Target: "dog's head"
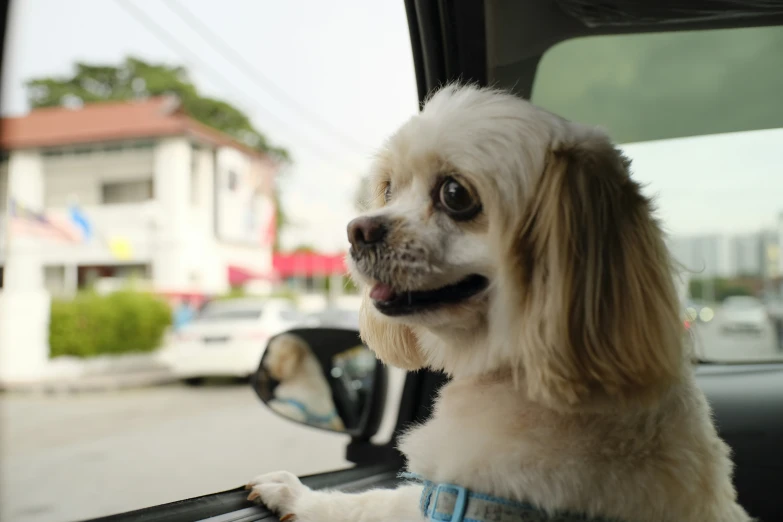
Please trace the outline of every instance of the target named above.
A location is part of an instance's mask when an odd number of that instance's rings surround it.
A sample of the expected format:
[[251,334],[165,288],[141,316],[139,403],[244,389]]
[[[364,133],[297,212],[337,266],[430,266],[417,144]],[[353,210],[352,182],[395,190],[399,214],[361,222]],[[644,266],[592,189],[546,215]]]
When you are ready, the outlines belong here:
[[306,358],[310,355],[309,348],[304,340],[297,336],[292,334],[285,333],[274,337],[268,346],[264,358],[264,366],[272,378],[278,381],[282,382],[294,376]]
[[649,201],[629,175],[629,162],[600,131],[566,121],[510,94],[487,89],[448,86],[430,98],[423,109],[388,140],[375,161],[367,212],[348,224],[350,272],[363,288],[361,328],[365,341],[387,363],[411,370],[427,366],[460,376],[508,370],[521,376],[531,398],[554,404],[573,405],[594,394],[630,397],[678,377],[682,363],[682,327],[669,256]]

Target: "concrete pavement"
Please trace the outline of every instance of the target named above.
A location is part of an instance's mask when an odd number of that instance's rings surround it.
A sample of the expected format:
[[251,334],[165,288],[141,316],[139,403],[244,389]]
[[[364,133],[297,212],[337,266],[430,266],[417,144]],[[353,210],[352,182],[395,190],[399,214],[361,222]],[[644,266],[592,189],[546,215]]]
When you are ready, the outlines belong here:
[[262,472],[284,469],[300,474],[331,470],[349,466],[343,457],[348,437],[299,426],[278,417],[264,407],[248,386],[231,386],[190,389],[178,385],[155,388],[83,395],[6,395],[2,397],[2,466],[0,478],[0,519],[21,522],[65,522],[110,514],[233,488]]
[[730,333],[722,331],[723,321],[723,311],[717,308],[715,318],[707,323],[694,322],[693,329],[696,344],[695,348],[698,355],[708,360],[720,361],[736,361],[758,359],[783,358],[783,350],[779,349],[777,334],[772,321],[767,321],[760,333],[734,332]]
[[[248,385],[229,385],[192,388],[177,384],[157,387],[81,394],[0,393],[0,520],[19,522],[68,522],[126,511],[238,487],[257,474],[283,469],[302,475],[351,466],[343,457],[348,436],[313,429],[284,420],[264,407]],[[395,424],[404,378],[402,370],[390,371],[386,410],[376,441],[387,441]]]

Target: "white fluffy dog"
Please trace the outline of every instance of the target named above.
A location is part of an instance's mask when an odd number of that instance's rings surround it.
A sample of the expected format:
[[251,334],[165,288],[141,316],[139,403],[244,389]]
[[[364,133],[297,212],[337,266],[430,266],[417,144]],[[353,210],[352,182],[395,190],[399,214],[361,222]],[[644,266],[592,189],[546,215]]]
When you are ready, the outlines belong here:
[[288,418],[311,425],[344,432],[344,426],[338,414],[332,398],[331,388],[323,374],[323,369],[306,342],[296,335],[286,333],[277,336],[269,343],[264,359],[264,366],[271,377],[280,382],[274,391],[274,398],[267,404],[275,411]]
[[431,419],[405,433],[400,446],[416,479],[394,490],[375,490],[358,494],[312,491],[287,471],[261,475],[250,482],[251,496],[287,518],[303,522],[353,522],[447,520],[615,520],[629,522],[740,522],[750,518],[736,502],[729,448],[717,435],[705,397],[695,385],[673,280],[673,267],[651,205],[629,173],[630,163],[600,130],[566,121],[505,92],[451,85],[432,95],[423,109],[390,138],[374,163],[374,195],[367,213],[349,224],[352,275],[364,286],[361,328],[363,338],[384,362],[410,370],[428,367],[448,372],[452,379],[440,392]]

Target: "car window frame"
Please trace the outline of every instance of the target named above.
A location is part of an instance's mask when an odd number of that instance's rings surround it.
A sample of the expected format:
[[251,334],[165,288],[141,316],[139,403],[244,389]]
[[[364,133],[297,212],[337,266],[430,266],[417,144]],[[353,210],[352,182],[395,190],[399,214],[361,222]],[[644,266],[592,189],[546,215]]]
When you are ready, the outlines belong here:
[[[493,81],[487,71],[487,46],[484,2],[471,0],[405,0],[419,102],[421,106],[430,92],[444,83],[457,80],[485,86]],[[380,485],[392,486],[403,461],[400,454],[394,447],[401,432],[412,423],[424,421],[429,416],[433,400],[438,390],[449,379],[442,373],[425,370],[407,374],[392,440],[385,445],[373,445],[368,441],[352,440],[346,450],[346,458],[362,463],[353,468],[302,477],[302,482],[315,489],[338,486],[346,492]],[[181,522],[218,517],[221,521],[254,519],[277,520],[269,511],[246,500],[246,490],[237,489],[94,519],[101,522],[150,521]],[[526,98],[530,95],[538,62],[549,47],[568,39],[596,34],[652,32],[637,26],[602,31],[579,26],[571,28],[571,33],[563,31],[558,38],[539,30],[539,40],[531,42],[531,47],[544,49],[539,54],[531,53],[514,91]],[[674,27],[663,25],[655,27],[656,31],[693,28],[746,27],[765,24],[763,20],[732,20],[682,24]],[[8,0],[0,3],[0,82],[4,71],[9,4]],[[551,10],[551,3],[542,0],[528,2],[530,8]],[[774,25],[783,25],[782,15]],[[376,464],[366,464],[374,460]]]

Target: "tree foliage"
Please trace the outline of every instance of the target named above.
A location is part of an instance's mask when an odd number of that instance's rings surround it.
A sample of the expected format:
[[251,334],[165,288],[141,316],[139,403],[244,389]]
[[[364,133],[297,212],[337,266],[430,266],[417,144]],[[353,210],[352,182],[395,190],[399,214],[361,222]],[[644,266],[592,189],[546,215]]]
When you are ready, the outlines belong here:
[[232,136],[240,142],[285,161],[290,157],[286,150],[271,144],[265,135],[255,128],[247,115],[242,111],[226,101],[204,96],[200,93],[184,67],[149,63],[134,57],[128,57],[118,65],[100,65],[77,62],[73,76],[58,78],[49,77],[30,79],[26,85],[29,104],[34,108],[59,106],[71,103],[91,103],[105,101],[118,101],[164,95],[176,95],[181,101],[186,112],[198,121]]
[[[202,95],[198,90],[185,67],[150,63],[134,57],[128,57],[118,65],[92,64],[77,62],[73,75],[66,77],[47,77],[30,79],[26,84],[28,101],[32,108],[40,108],[92,103],[106,101],[122,101],[164,95],[174,95],[178,97],[185,111],[197,121],[227,134],[248,146],[270,155],[283,165],[291,162],[290,153],[285,149],[274,145],[262,132],[255,128],[249,117],[240,109],[228,102]],[[277,237],[287,221],[279,195],[279,188],[275,187],[274,197],[278,211],[277,220]]]
[[[714,298],[716,302],[721,302],[731,296],[750,296],[754,295],[753,289],[740,279],[712,278],[710,279],[692,279],[689,284],[689,293],[691,298],[700,300],[705,299]],[[708,290],[708,285],[711,285],[711,291]]]
[[73,300],[54,300],[51,305],[51,315],[49,327],[50,352],[52,357],[62,356],[87,357],[153,351],[160,345],[166,328],[171,324],[172,316],[171,309],[167,303],[152,294],[124,290],[107,295],[100,295],[90,291],[80,293]]

